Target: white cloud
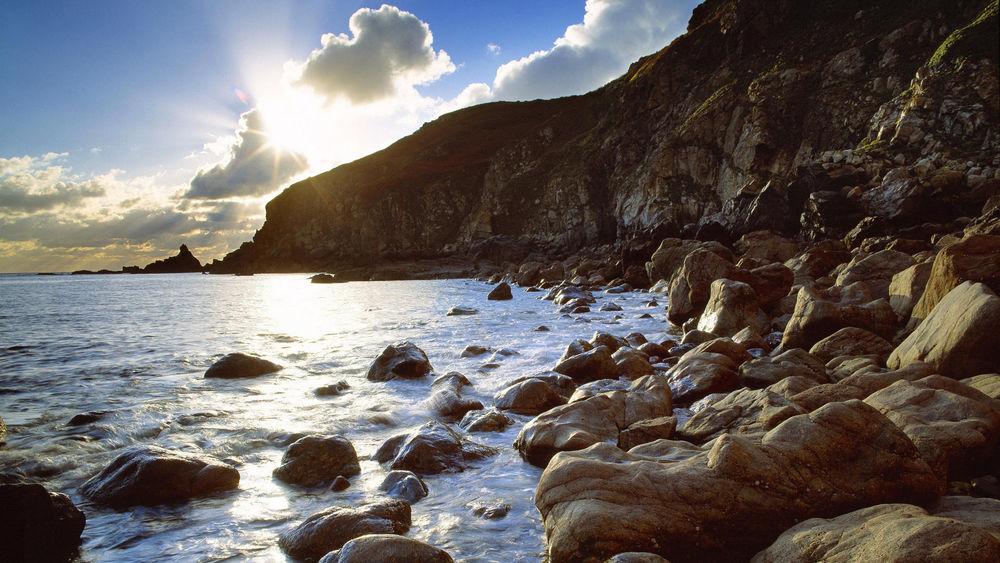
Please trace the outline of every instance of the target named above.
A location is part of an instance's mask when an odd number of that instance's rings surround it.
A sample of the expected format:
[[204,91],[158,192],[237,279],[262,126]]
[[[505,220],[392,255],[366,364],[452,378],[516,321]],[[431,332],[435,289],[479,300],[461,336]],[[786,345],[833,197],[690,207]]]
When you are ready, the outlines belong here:
[[349,24],[353,37],[330,33],[322,35],[322,48],[312,52],[306,61],[299,63],[291,61],[285,66],[292,85],[308,86],[328,100],[345,99],[355,104],[365,104],[394,96],[402,89],[431,82],[456,69],[445,50],[435,52],[432,46],[433,37],[428,25],[412,14],[384,4],[379,10],[360,9],[351,16]]
[[501,47],[498,45],[493,43],[489,43],[488,45],[487,43],[487,49],[490,53],[495,54],[499,54],[501,51]]
[[48,153],[40,157],[27,156],[7,158],[0,158],[0,215],[30,213],[70,206],[80,205],[84,200],[103,197],[114,183],[113,176],[103,176],[81,181],[71,176],[69,169],[56,163],[63,160],[67,153]]
[[183,197],[198,199],[224,199],[234,197],[255,197],[272,193],[293,177],[307,169],[305,158],[298,154],[285,150],[273,143],[265,130],[263,117],[257,108],[242,114],[234,142],[230,146],[228,160],[209,169],[200,170],[191,181],[190,188]]

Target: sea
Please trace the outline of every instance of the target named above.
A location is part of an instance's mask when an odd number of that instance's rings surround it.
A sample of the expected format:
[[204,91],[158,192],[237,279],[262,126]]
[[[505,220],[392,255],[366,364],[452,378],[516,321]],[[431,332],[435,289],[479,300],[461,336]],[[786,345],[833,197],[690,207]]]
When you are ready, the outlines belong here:
[[[292,561],[277,546],[277,537],[317,511],[333,506],[357,506],[377,499],[387,469],[369,458],[387,438],[435,419],[426,405],[432,380],[371,382],[364,377],[371,362],[388,344],[408,340],[425,351],[437,375],[458,370],[475,384],[462,393],[489,406],[494,395],[513,380],[552,369],[572,339],[590,339],[597,330],[623,336],[638,331],[654,342],[674,337],[663,306],[643,292],[595,293],[599,300],[590,313],[565,315],[541,293],[514,287],[512,301],[487,301],[491,286],[474,280],[390,281],[313,284],[302,274],[238,276],[168,274],[160,275],[0,275],[0,413],[8,428],[7,443],[0,448],[0,471],[15,471],[69,496],[87,516],[81,551],[83,561]],[[529,416],[511,415],[517,422],[505,431],[467,434],[469,439],[501,450],[462,472],[423,476],[430,495],[413,504],[410,536],[448,551],[456,561],[494,562],[541,561],[545,553],[543,524],[532,499],[542,470],[523,461],[511,444]],[[242,476],[238,490],[181,504],[113,510],[94,505],[76,491],[126,447],[142,444],[213,456],[236,466]],[[341,435],[353,442],[363,469],[344,492],[290,486],[271,477],[290,441],[307,434]],[[217,359],[230,352],[253,353],[284,366],[277,374],[242,380],[204,379],[204,371]],[[501,519],[484,519],[471,512],[476,503],[508,503],[512,509]],[[317,396],[314,389],[343,380],[351,386],[340,396]],[[513,353],[461,358],[461,352],[470,344]],[[67,425],[75,414],[100,413],[101,418],[86,425]],[[452,307],[476,309],[477,315],[447,316]],[[599,305],[612,301],[623,311],[598,312]]]

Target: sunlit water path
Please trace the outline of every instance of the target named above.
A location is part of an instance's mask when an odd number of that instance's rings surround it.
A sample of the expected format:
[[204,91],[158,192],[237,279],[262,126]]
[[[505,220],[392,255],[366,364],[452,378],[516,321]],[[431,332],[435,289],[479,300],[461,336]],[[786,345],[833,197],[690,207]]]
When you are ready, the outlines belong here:
[[[368,365],[388,343],[409,339],[426,351],[437,374],[460,370],[476,387],[462,393],[489,405],[494,394],[512,380],[552,368],[572,338],[589,338],[596,329],[621,335],[640,331],[653,341],[666,338],[665,310],[645,307],[648,294],[600,295],[621,305],[624,311],[563,316],[551,302],[515,287],[513,301],[486,301],[489,286],[469,280],[310,284],[304,275],[210,276],[195,275],[121,276],[0,276],[0,414],[9,426],[8,442],[0,451],[0,469],[21,471],[52,489],[69,494],[88,516],[82,552],[87,561],[159,561],[287,560],[276,544],[278,535],[316,511],[334,505],[357,505],[375,499],[386,469],[367,459],[386,438],[434,418],[422,403],[430,394],[429,381],[374,383],[364,379]],[[527,418],[514,416],[519,421],[505,432],[470,434],[474,441],[501,448],[501,453],[463,472],[424,477],[431,494],[414,505],[410,536],[443,548],[460,561],[538,561],[544,555],[544,533],[532,497],[541,471],[522,461],[510,444]],[[241,475],[239,491],[169,507],[142,507],[121,511],[99,508],[77,495],[76,488],[110,461],[121,449],[138,443],[212,455],[236,465]],[[270,477],[288,443],[297,433],[342,434],[352,441],[362,460],[362,473],[342,492],[288,486]],[[222,354],[237,351],[259,354],[286,367],[279,374],[248,380],[205,380],[204,370]],[[469,505],[497,499],[513,506],[507,517],[491,521],[472,515]],[[469,344],[516,350],[520,355],[460,358],[461,351]],[[313,389],[342,380],[352,386],[343,396],[317,397]],[[108,410],[99,422],[71,427],[66,424],[75,414]],[[454,305],[479,309],[477,316],[445,316]],[[536,332],[540,324],[552,331]],[[480,369],[489,362],[500,367]]]

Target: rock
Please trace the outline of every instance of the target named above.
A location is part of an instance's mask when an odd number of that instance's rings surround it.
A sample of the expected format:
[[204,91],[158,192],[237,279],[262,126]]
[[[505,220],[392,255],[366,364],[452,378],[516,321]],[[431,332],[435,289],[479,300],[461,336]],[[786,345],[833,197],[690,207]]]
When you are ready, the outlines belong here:
[[225,379],[244,378],[250,378],[276,372],[283,368],[279,365],[258,357],[241,353],[231,353],[224,356],[212,364],[204,374],[204,378],[221,378]]
[[433,369],[425,353],[418,347],[408,341],[404,341],[387,346],[383,351],[371,364],[367,373],[367,379],[373,381],[389,381],[396,378],[414,379],[423,377],[430,373]]
[[951,291],[965,281],[980,282],[991,288],[994,293],[1000,290],[1000,236],[984,235],[974,235],[941,250],[936,257],[924,291],[912,312],[909,328],[915,328],[920,321],[928,317],[936,306]]
[[647,342],[647,343],[640,345],[637,349],[651,358],[655,357],[657,358],[664,359],[670,356],[669,348],[657,343],[651,342]]
[[982,374],[961,380],[961,382],[979,391],[985,395],[993,399],[1000,399],[1000,374],[993,373],[991,374]]
[[318,560],[329,552],[340,548],[350,540],[369,534],[403,534],[409,530],[411,518],[410,505],[404,501],[394,499],[374,503],[355,508],[343,507],[333,507],[314,513],[296,527],[280,535],[278,544],[285,553],[294,558],[304,560]]
[[755,258],[773,262],[784,262],[795,256],[799,252],[798,244],[794,241],[767,230],[758,230],[743,235],[733,244],[734,250],[744,258]]
[[336,282],[335,278],[333,275],[326,273],[321,273],[312,276],[309,278],[311,283],[318,284],[331,284]]
[[933,367],[921,362],[916,362],[906,367],[898,370],[886,372],[874,371],[862,371],[849,376],[835,383],[817,385],[799,392],[790,397],[792,401],[809,411],[814,410],[830,402],[841,402],[853,399],[864,399],[871,394],[900,380],[915,381],[934,373]]
[[338,476],[352,476],[360,473],[360,467],[355,449],[348,439],[338,436],[306,436],[294,442],[284,453],[281,461],[282,465],[272,471],[273,476],[286,483],[310,487],[330,482]]
[[883,338],[865,329],[853,327],[845,327],[818,342],[809,350],[809,354],[823,362],[827,362],[838,356],[848,355],[852,356],[874,354],[884,359],[893,351],[893,345]]
[[598,331],[591,338],[590,342],[594,347],[603,346],[607,349],[609,353],[615,353],[619,348],[631,346],[624,338]]
[[412,505],[421,499],[427,496],[429,491],[425,483],[414,472],[403,470],[393,470],[388,473],[385,478],[379,486],[379,490],[386,493],[389,496],[403,500]]
[[574,286],[565,286],[554,289],[552,300],[557,305],[565,305],[576,300],[581,300],[582,303],[595,303],[596,300],[590,291]]
[[733,434],[758,439],[782,422],[795,415],[802,414],[806,411],[783,396],[767,389],[739,389],[708,405],[693,416],[675,433],[677,438],[696,444],[703,444],[723,434]]
[[884,338],[890,337],[897,317],[885,298],[866,302],[870,294],[853,294],[846,289],[838,292],[832,287],[828,297],[811,287],[802,287],[799,291],[793,315],[786,328],[779,349],[801,348],[806,349],[811,348],[815,343],[845,327],[854,327],[866,329]]
[[787,295],[793,285],[795,276],[793,271],[782,264],[775,263],[752,269],[748,272],[742,272],[738,270],[735,274],[740,280],[753,286],[759,305],[763,308],[767,308],[774,304]]
[[345,381],[342,380],[336,383],[320,387],[314,390],[314,393],[319,396],[334,396],[342,394],[345,390],[350,388],[349,384]]
[[896,369],[917,361],[923,361],[932,366],[938,373],[958,379],[975,375],[1000,371],[1000,356],[997,352],[997,336],[1000,332],[1000,298],[984,284],[966,281],[949,292],[933,309],[930,314],[890,355],[887,364],[890,369]]
[[761,334],[749,327],[742,329],[732,336],[732,340],[736,343],[742,346],[748,351],[755,349],[760,349],[767,353],[771,348]]
[[485,354],[490,352],[491,350],[488,348],[476,345],[468,345],[462,352],[460,357],[464,358],[473,357]]
[[717,279],[711,283],[711,293],[698,324],[698,330],[726,337],[732,336],[744,328],[748,327],[757,332],[766,331],[769,325],[769,320],[759,306],[754,289],[748,284],[725,279]]
[[863,400],[881,412],[908,436],[940,479],[956,480],[978,476],[991,469],[989,462],[1000,437],[1000,409],[993,405],[987,396],[959,382],[937,375],[933,375],[914,382],[898,381]]
[[532,379],[537,379],[543,381],[564,399],[568,401],[579,385],[570,377],[553,371],[543,372],[534,375],[521,377],[512,381],[510,385],[520,383]]
[[602,379],[578,386],[568,400],[569,404],[587,399],[608,391],[627,390],[629,386],[629,382],[617,379]]
[[341,549],[322,558],[319,563],[368,563],[377,561],[388,562],[427,563],[452,563],[453,559],[448,553],[438,548],[411,538],[390,534],[369,534],[347,541]]
[[506,283],[501,283],[491,290],[487,297],[488,300],[509,300],[513,299],[510,286]]
[[644,335],[637,332],[626,335],[625,340],[629,346],[637,349],[643,344],[648,342]]
[[0,418],[0,446],[6,442],[7,432],[7,428],[2,418]]
[[[67,426],[78,426],[95,422],[102,419],[102,418],[111,411],[105,411],[92,411],[75,415],[67,422]],[[5,428],[2,427],[2,420],[0,420],[0,426],[5,432]],[[0,443],[3,443],[3,436],[0,436]]]
[[0,513],[0,549],[5,560],[13,562],[53,562],[74,560],[86,522],[85,514],[77,508],[67,495],[48,491],[43,485],[29,481],[18,475],[10,474],[0,474],[0,505],[3,509]]
[[560,362],[576,355],[593,349],[594,347],[591,343],[581,339],[576,339],[569,343],[559,361]]
[[668,416],[672,413],[670,390],[661,376],[646,376],[632,383],[627,390],[617,390],[600,393],[591,397],[554,408],[542,414],[525,424],[514,443],[522,458],[535,466],[544,467],[557,452],[583,449],[595,443],[607,441],[617,441],[620,429],[627,428],[638,421]]
[[642,352],[630,347],[621,347],[611,355],[618,368],[620,376],[627,379],[636,379],[642,376],[654,373],[653,367],[651,365],[647,356]]
[[669,561],[658,555],[646,552],[623,552],[615,555],[608,559],[606,559],[604,563],[669,563]]
[[677,418],[670,416],[666,416],[635,422],[619,433],[617,444],[619,448],[627,451],[636,446],[662,439],[669,439],[673,435],[677,425]]
[[578,383],[584,383],[601,379],[618,378],[618,368],[607,349],[603,347],[597,347],[570,357],[560,362],[552,370],[568,376]]
[[498,393],[494,398],[494,404],[498,409],[526,415],[536,415],[555,407],[566,403],[566,399],[561,396],[547,383],[539,379],[532,378],[511,385]]
[[709,394],[730,391],[734,389],[738,380],[737,368],[738,364],[726,355],[717,353],[696,353],[692,351],[685,354],[678,363],[666,373],[674,401],[683,404],[693,402]]
[[390,469],[402,469],[425,475],[447,472],[462,472],[469,463],[496,454],[495,449],[465,440],[458,434],[442,423],[431,421],[415,430],[394,436],[383,443],[371,458],[380,463],[389,463]]
[[459,423],[459,427],[467,432],[489,432],[494,431],[501,432],[515,421],[495,408],[489,408],[479,411],[471,411],[467,413]]
[[875,297],[884,298],[889,298],[889,286],[892,279],[896,274],[914,265],[914,260],[910,255],[892,250],[884,250],[874,253],[862,259],[853,260],[838,274],[836,284],[840,286],[846,286],[856,282],[863,281],[871,288]]
[[429,410],[437,416],[446,420],[453,420],[462,418],[465,414],[471,411],[483,409],[483,405],[480,401],[472,399],[464,399],[454,390],[450,388],[443,388],[434,392],[426,401]]
[[598,560],[626,550],[652,552],[673,560],[745,561],[795,523],[817,515],[837,514],[876,502],[925,502],[943,492],[936,479],[908,438],[873,408],[859,401],[827,405],[810,414],[791,417],[763,436],[760,442],[727,434],[717,439],[709,449],[672,464],[623,451],[609,444],[598,443],[583,451],[560,453],[552,459],[540,478],[534,499],[544,522],[550,560],[554,563],[579,560]]
[[836,266],[850,259],[850,255],[843,243],[838,240],[824,240],[806,248],[802,253],[785,262],[785,266],[792,270],[797,279],[803,277],[815,279],[826,275]]
[[339,474],[333,481],[331,485],[330,490],[337,492],[345,490],[350,487],[350,481],[345,477]]
[[735,267],[730,261],[711,251],[699,248],[687,255],[680,270],[671,279],[671,284],[669,293],[668,318],[672,323],[680,325],[686,320],[696,315],[709,299],[711,285],[714,280],[722,278],[731,278]]
[[490,502],[478,502],[471,505],[470,511],[474,516],[485,519],[500,519],[506,516],[509,512],[511,508],[511,504],[501,501],[494,501]]
[[829,379],[823,362],[801,349],[794,348],[772,357],[762,357],[745,362],[739,366],[740,383],[748,387],[756,389],[767,387],[789,377],[804,377],[816,383],[827,383]]
[[172,451],[154,446],[134,446],[126,449],[95,476],[84,483],[79,490],[81,494],[96,503],[116,508],[122,508],[135,505],[152,505],[182,502],[194,497],[208,495],[237,488],[240,478],[239,472],[234,468],[209,457]]
[[932,269],[932,264],[927,262],[920,262],[894,275],[889,286],[889,301],[890,305],[900,321],[905,323],[909,318],[914,307],[922,295]]
[[992,501],[986,516],[992,526],[982,526],[977,513],[967,520],[962,512],[934,513],[910,504],[881,504],[864,508],[833,518],[813,518],[797,524],[781,534],[773,544],[753,557],[752,563],[773,563],[791,561],[926,561],[930,562],[987,561],[1000,559],[1000,541],[997,537],[997,515],[1000,511],[1000,501]]
[[601,312],[613,312],[622,311],[621,307],[613,302],[607,302],[603,304],[598,310]]
[[201,272],[203,268],[198,260],[195,258],[186,245],[182,244],[179,249],[179,253],[175,256],[161,260],[156,261],[147,265],[142,269],[142,273],[148,274],[169,273],[190,273]]
[[718,338],[718,335],[702,330],[693,329],[685,332],[681,344],[684,345],[698,345]]
[[461,307],[458,306],[450,308],[446,315],[447,316],[465,316],[478,314],[478,310],[473,308]]

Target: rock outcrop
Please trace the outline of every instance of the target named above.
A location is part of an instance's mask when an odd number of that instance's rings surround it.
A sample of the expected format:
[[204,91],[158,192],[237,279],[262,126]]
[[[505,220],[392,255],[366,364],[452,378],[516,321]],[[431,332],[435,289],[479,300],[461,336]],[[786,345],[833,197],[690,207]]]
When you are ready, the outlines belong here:
[[178,255],[153,262],[142,268],[141,273],[151,274],[160,273],[188,273],[201,272],[203,268],[200,262],[195,258],[186,245],[181,244]]

